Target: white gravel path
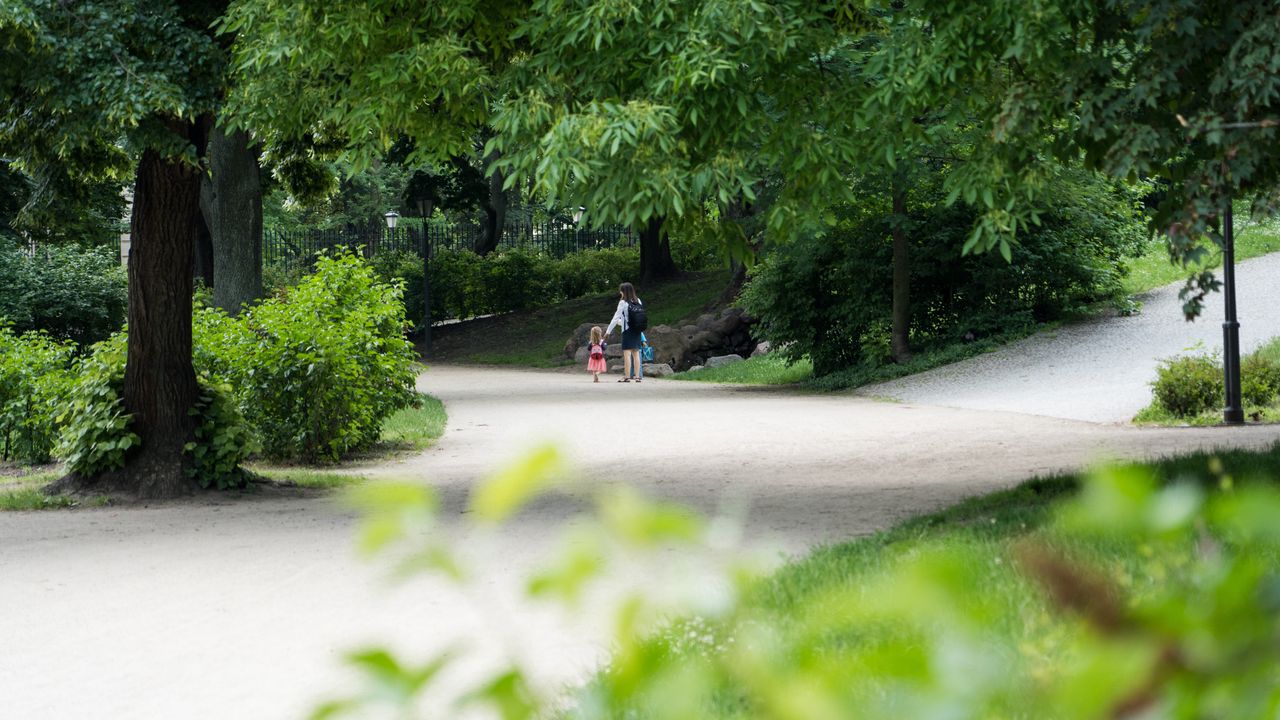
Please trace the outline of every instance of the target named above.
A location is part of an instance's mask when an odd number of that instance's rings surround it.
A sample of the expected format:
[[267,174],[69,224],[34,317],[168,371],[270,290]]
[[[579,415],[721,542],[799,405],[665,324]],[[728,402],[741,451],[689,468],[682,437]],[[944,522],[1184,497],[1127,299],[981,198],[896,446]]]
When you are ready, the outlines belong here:
[[[924,373],[860,389],[860,394],[950,407],[1006,411],[1099,422],[1126,422],[1151,401],[1150,386],[1159,360],[1184,352],[1201,342],[1206,351],[1222,349],[1222,295],[1210,294],[1202,318],[1188,324],[1182,317],[1178,283],[1141,296],[1142,312],[1134,316],[1102,318],[1070,324],[1039,334],[984,355]],[[1246,353],[1280,333],[1280,252],[1239,263],[1237,271],[1241,350]]]

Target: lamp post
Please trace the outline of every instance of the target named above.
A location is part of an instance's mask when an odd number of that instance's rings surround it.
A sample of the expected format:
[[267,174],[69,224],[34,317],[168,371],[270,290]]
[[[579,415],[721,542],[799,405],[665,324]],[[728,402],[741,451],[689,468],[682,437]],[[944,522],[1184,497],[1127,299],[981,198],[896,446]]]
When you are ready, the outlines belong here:
[[423,349],[424,355],[430,353],[432,340],[431,333],[432,325],[430,291],[430,261],[431,245],[428,232],[427,207],[428,203],[425,198],[419,197],[416,202],[421,224],[420,250],[423,264],[423,309],[424,313],[423,328]]
[[1231,198],[1228,194],[1224,211],[1223,228],[1223,261],[1225,318],[1223,323],[1224,341],[1224,365],[1225,393],[1224,424],[1243,424],[1244,416],[1241,394],[1239,324],[1237,317],[1234,266],[1234,226]]

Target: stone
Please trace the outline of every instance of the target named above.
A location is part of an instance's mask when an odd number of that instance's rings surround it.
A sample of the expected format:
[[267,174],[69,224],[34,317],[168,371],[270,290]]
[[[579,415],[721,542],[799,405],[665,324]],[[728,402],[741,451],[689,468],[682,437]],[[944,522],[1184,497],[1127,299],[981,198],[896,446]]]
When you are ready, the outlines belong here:
[[586,364],[589,358],[589,352],[590,348],[587,346],[582,346],[577,349],[574,355],[574,359],[575,363],[582,365]]
[[583,323],[577,326],[565,344],[564,353],[566,357],[575,357],[579,348],[588,345],[590,331],[592,327],[598,326],[605,330],[609,322],[607,322]]
[[705,366],[701,365],[695,365],[688,368],[687,372],[693,372],[705,369]]
[[754,357],[769,354],[772,349],[770,341],[762,341],[756,345],[756,348],[751,353],[751,357]]
[[621,341],[617,341],[606,346],[605,353],[606,358],[611,359],[622,358],[622,348]]
[[706,367],[711,368],[720,367],[744,361],[742,356],[735,354],[724,355],[712,357],[707,360]]
[[624,367],[623,363],[612,363],[608,365],[608,372],[613,373],[621,373]]
[[708,313],[700,316],[697,320],[696,324],[699,329],[707,329],[718,320],[717,316],[713,314]]
[[674,369],[669,365],[665,363],[646,363],[644,366],[644,376],[658,378],[667,377],[675,373]]

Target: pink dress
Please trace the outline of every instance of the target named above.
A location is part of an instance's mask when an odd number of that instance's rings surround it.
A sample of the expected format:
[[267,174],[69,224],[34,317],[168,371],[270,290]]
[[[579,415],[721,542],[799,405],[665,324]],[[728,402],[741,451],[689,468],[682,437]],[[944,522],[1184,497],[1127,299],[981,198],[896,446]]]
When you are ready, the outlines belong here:
[[591,373],[602,373],[607,372],[606,360],[604,356],[605,346],[602,342],[590,346],[587,371]]

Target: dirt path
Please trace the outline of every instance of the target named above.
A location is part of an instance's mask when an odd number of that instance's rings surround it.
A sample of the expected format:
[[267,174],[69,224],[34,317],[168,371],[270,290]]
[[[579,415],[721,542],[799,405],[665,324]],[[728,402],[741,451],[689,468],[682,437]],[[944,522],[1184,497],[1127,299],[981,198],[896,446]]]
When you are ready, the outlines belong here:
[[[0,515],[0,686],[7,690],[1,718],[293,718],[349,681],[337,660],[348,650],[376,640],[423,655],[462,639],[480,653],[467,672],[491,664],[506,651],[534,658],[543,683],[576,682],[603,656],[601,620],[587,613],[567,623],[517,597],[518,580],[549,549],[575,509],[572,501],[542,501],[500,534],[483,535],[457,524],[467,493],[477,478],[535,443],[550,440],[564,448],[591,484],[627,479],[647,492],[712,510],[731,499],[749,506],[744,529],[751,545],[792,552],[884,528],[895,521],[1034,474],[1078,467],[1102,455],[1147,456],[1211,446],[1262,446],[1280,439],[1278,428],[1145,430],[1007,413],[896,404],[849,396],[823,396],[656,381],[640,385],[590,384],[583,375],[438,367],[424,375],[422,386],[447,402],[451,428],[432,451],[369,473],[419,480],[441,489],[453,532],[483,580],[475,595],[459,596],[426,579],[398,586],[352,552],[353,517],[326,499],[215,500],[147,507]],[[519,629],[516,638],[494,639],[492,617]],[[648,579],[647,570],[633,570],[618,581]]]
[[[1106,317],[1070,324],[1011,344],[996,351],[934,370],[862,389],[861,394],[961,408],[1007,411],[1102,422],[1126,422],[1151,401],[1149,383],[1154,379],[1159,360],[1185,352],[1199,342],[1205,352],[1222,349],[1222,295],[1209,294],[1203,316],[1191,324],[1182,319],[1179,282],[1142,295],[1142,313],[1128,317]],[[1238,302],[1241,348],[1246,354],[1280,333],[1280,252],[1241,262],[1237,268]]]

